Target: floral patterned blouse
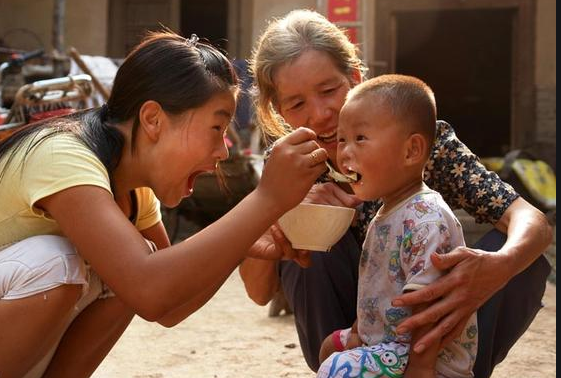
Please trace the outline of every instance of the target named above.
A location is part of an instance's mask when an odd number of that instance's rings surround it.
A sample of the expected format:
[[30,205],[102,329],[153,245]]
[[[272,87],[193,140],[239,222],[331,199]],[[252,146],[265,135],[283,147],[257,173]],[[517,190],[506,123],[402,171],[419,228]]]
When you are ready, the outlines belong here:
[[[489,223],[494,224],[500,219],[507,208],[519,195],[510,185],[502,181],[496,173],[486,169],[477,156],[470,151],[457,137],[452,127],[444,121],[437,121],[436,140],[430,157],[424,172],[424,181],[431,188],[439,192],[447,203],[453,210],[462,208],[473,217],[477,223]],[[364,202],[358,210],[357,229],[360,244],[364,239],[369,223],[381,206],[381,201]],[[332,181],[327,175],[322,175],[318,181],[323,182]]]

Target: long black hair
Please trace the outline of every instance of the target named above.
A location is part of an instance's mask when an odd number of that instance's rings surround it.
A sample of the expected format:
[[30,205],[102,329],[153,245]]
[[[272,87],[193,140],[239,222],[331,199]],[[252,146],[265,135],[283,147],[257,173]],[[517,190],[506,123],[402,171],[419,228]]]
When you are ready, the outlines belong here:
[[[0,159],[8,155],[6,162],[0,173],[0,181],[23,140],[30,137],[35,139],[30,143],[26,153],[43,140],[60,132],[72,132],[102,161],[110,176],[119,163],[125,141],[124,137],[115,125],[133,119],[132,126],[131,150],[134,150],[139,120],[139,111],[144,102],[151,100],[158,102],[163,110],[171,114],[179,114],[202,105],[217,93],[234,89],[238,84],[238,78],[232,65],[226,56],[211,45],[198,40],[194,35],[188,39],[167,30],[159,32],[150,32],[130,53],[119,68],[115,77],[110,97],[105,105],[99,108],[79,112],[59,118],[43,121],[26,127],[18,131],[0,143]],[[38,136],[40,130],[49,129],[49,131]]]

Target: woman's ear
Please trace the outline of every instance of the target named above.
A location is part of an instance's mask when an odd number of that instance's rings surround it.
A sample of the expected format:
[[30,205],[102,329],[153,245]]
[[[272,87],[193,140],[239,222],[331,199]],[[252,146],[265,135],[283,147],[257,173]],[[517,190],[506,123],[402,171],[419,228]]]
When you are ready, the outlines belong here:
[[406,143],[406,148],[405,165],[414,165],[425,161],[428,145],[425,137],[418,133],[412,133],[409,137]]
[[159,103],[152,100],[150,100],[143,103],[140,109],[139,114],[139,127],[144,131],[148,138],[155,141],[158,140],[160,132],[162,128],[163,114],[163,110]]
[[351,86],[353,87],[361,83],[362,81],[362,76],[360,70],[357,68],[353,68],[350,74],[350,76]]

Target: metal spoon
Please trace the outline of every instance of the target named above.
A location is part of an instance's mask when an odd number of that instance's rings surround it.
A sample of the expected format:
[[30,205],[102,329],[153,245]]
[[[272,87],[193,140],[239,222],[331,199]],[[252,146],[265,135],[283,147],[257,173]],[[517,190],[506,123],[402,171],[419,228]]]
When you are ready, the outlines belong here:
[[353,183],[357,181],[357,177],[356,173],[348,174],[344,174],[339,172],[332,167],[328,161],[325,161],[326,165],[328,169],[329,170],[327,174],[333,179],[338,182]]

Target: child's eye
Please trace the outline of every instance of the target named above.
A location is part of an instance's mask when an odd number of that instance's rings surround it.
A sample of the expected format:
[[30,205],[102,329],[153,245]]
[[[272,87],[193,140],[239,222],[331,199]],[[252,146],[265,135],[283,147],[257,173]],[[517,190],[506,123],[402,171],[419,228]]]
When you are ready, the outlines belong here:
[[363,135],[357,135],[355,139],[357,140],[355,141],[361,141],[366,139],[367,138]]
[[338,143],[344,143],[346,141],[345,138],[341,137],[339,138],[338,139]]

